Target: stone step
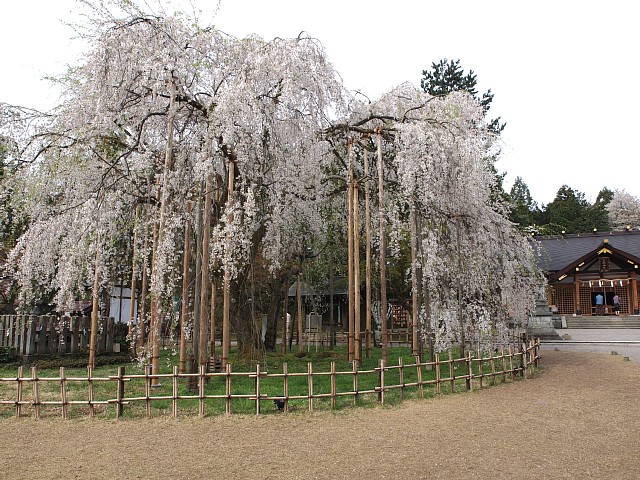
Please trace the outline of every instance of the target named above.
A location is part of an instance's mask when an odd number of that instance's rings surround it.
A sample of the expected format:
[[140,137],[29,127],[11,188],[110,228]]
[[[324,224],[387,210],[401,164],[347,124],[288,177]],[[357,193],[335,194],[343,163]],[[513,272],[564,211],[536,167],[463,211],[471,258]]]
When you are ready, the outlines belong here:
[[616,316],[612,316],[570,317],[566,316],[566,320],[567,328],[579,328],[602,329],[640,329],[640,317]]

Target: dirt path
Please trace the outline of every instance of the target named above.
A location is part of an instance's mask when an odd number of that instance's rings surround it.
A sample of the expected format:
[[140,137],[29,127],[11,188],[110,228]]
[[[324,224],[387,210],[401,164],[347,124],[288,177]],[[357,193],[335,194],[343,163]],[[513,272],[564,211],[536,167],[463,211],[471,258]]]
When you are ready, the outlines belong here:
[[56,479],[61,478],[126,479],[166,478],[183,479],[271,479],[488,478],[540,479],[545,478],[636,478],[640,469],[640,404],[639,400],[640,366],[619,356],[550,351],[543,354],[544,373],[529,380],[485,389],[479,392],[421,401],[408,401],[397,407],[335,413],[274,415],[263,417],[219,417],[200,419],[115,421],[7,420],[0,422],[0,479]]

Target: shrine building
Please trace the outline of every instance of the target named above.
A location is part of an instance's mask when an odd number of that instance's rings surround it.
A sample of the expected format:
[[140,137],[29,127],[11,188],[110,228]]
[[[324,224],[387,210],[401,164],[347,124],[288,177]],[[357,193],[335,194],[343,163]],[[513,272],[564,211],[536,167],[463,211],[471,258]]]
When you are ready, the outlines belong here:
[[[548,278],[547,299],[552,311],[559,315],[614,315],[614,295],[619,297],[619,315],[639,315],[639,301],[638,278],[640,259],[640,231],[628,229],[627,231],[560,235],[556,236],[534,237],[540,249],[538,263]],[[599,293],[604,297],[601,304],[597,304],[596,297]]]

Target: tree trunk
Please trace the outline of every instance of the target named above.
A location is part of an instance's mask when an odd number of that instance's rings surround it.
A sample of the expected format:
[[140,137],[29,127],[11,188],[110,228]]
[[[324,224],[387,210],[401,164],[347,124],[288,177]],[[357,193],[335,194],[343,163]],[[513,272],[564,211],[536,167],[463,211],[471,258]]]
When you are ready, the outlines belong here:
[[199,349],[198,362],[200,366],[206,366],[208,363],[207,337],[205,332],[209,331],[207,325],[209,306],[208,297],[210,287],[209,268],[209,249],[211,234],[211,209],[213,185],[213,174],[209,173],[207,177],[205,196],[202,243],[202,259],[201,282],[199,333],[198,343]]
[[[175,78],[171,78],[170,87],[170,99],[167,120],[167,136],[163,174],[162,196],[160,206],[160,215],[158,235],[158,245],[163,244],[167,205],[169,201],[169,174],[173,167],[173,139],[175,123],[176,105],[176,91]],[[152,305],[152,367],[154,375],[159,372],[160,340],[162,322],[163,318],[162,305],[162,294],[161,289],[153,292]],[[152,264],[152,274],[156,276],[163,274],[157,271],[158,267],[154,261]],[[154,386],[159,383],[158,379],[153,380]],[[157,246],[154,244],[154,250],[157,255]],[[156,286],[161,283],[159,280],[155,284]]]
[[269,294],[270,300],[267,315],[268,322],[265,337],[264,346],[267,351],[274,352],[276,351],[276,347],[280,314],[283,297],[283,284],[286,283],[282,274],[276,275],[269,281]]

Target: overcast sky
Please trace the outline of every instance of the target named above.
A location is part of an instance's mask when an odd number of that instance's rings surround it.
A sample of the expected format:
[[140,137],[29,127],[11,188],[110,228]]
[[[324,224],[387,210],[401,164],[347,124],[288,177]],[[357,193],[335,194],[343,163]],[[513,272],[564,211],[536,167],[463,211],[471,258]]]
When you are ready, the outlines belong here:
[[[562,183],[583,192],[592,202],[601,188],[622,189],[640,197],[640,152],[640,97],[637,93],[640,70],[639,6],[633,1],[611,0],[607,2],[562,0],[527,2],[508,0],[460,0],[453,2],[426,0],[326,0],[318,2],[299,0],[221,0],[193,0],[205,24],[213,23],[220,30],[239,37],[254,33],[264,38],[294,37],[304,30],[321,41],[347,88],[362,91],[373,99],[406,80],[419,85],[422,71],[440,58],[460,59],[462,67],[476,71],[480,92],[491,88],[495,96],[490,114],[508,123],[503,135],[503,153],[497,168],[506,173],[507,190],[517,175],[523,178],[538,203],[551,202]],[[61,22],[78,19],[75,0],[3,0],[0,9],[0,101],[45,109],[55,103],[56,93],[40,78],[64,71],[65,65],[75,62],[82,47],[70,40],[74,32]],[[178,0],[173,2],[189,9],[189,0]],[[146,0],[154,7],[156,0]]]

